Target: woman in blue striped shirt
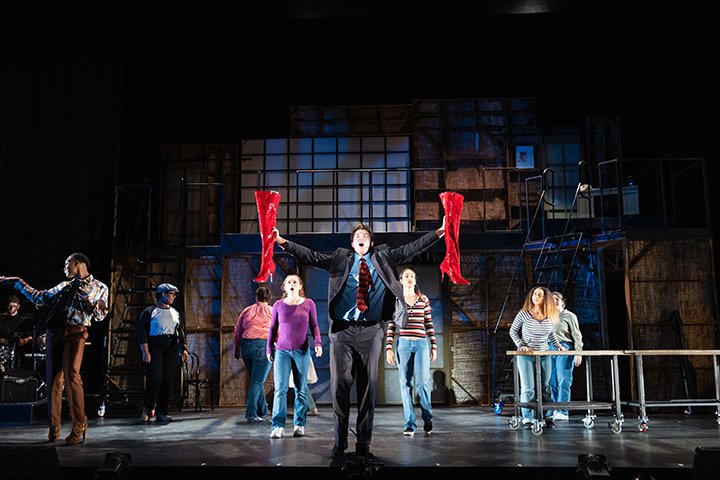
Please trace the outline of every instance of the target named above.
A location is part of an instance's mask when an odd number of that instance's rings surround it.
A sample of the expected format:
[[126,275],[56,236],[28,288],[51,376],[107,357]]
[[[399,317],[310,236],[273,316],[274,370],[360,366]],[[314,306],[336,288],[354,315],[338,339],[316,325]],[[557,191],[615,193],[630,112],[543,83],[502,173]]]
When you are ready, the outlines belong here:
[[[510,328],[510,336],[519,351],[544,351],[549,350],[549,342],[556,346],[558,351],[566,350],[559,342],[554,333],[554,324],[559,322],[559,312],[553,300],[551,291],[545,287],[534,287],[529,290],[521,310],[517,314]],[[520,401],[524,403],[536,400],[535,381],[535,363],[536,357],[528,355],[520,355],[515,358],[520,378]],[[550,382],[552,370],[552,361],[550,356],[541,356],[536,358],[541,362],[542,402],[551,402],[551,393]],[[530,426],[535,418],[535,411],[529,408],[522,408],[523,425]],[[554,428],[552,416],[553,411],[546,411],[545,416],[545,428]]]

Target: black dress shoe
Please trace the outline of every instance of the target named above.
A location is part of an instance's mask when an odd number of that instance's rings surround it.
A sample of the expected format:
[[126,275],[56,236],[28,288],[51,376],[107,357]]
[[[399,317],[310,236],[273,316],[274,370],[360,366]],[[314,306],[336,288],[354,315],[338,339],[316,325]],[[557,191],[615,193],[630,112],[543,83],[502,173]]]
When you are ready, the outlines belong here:
[[357,442],[356,445],[355,453],[359,456],[367,456],[369,453],[369,445],[366,443]]
[[345,454],[344,453],[347,448],[347,445],[345,445],[335,444],[330,455],[334,458],[340,457]]

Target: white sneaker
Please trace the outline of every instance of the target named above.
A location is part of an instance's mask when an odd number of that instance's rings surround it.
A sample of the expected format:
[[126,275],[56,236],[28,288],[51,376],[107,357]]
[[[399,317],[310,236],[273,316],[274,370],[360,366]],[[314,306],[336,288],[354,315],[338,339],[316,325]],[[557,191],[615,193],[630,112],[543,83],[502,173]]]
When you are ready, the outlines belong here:
[[303,437],[305,434],[304,430],[304,426],[296,426],[298,425],[294,426],[293,435],[295,437]]
[[569,420],[569,416],[560,412],[555,412],[553,416],[553,420],[556,421],[567,421]]
[[282,427],[273,427],[270,434],[270,438],[282,438],[284,434],[284,428]]

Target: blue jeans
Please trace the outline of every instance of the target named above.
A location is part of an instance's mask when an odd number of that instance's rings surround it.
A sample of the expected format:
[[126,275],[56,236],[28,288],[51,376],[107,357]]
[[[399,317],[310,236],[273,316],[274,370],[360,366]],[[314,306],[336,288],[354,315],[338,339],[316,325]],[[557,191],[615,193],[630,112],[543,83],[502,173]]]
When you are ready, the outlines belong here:
[[[571,398],[571,388],[573,380],[574,360],[574,356],[566,355],[568,356],[552,356],[551,394],[553,402],[569,402]],[[569,343],[561,342],[561,345],[569,350],[573,349]],[[554,410],[567,415],[568,410]],[[552,343],[549,348],[552,350],[558,350]]]
[[307,375],[310,358],[310,348],[303,350],[276,350],[274,361],[274,396],[272,418],[272,428],[279,427],[285,427],[287,412],[287,393],[291,368],[294,376],[295,391],[294,410],[294,426],[305,426],[308,407],[308,400],[306,395]]
[[249,388],[246,406],[245,416],[247,420],[251,420],[257,417],[262,417],[268,413],[268,409],[264,389],[264,384],[272,365],[267,359],[266,354],[266,347],[267,341],[264,339],[241,339],[240,348],[243,361],[249,376]]
[[[550,382],[552,366],[552,361],[550,356],[541,356],[535,357],[527,355],[518,355],[516,358],[520,381],[520,402],[524,403],[536,400],[535,384],[535,360],[541,361],[542,402],[551,402],[551,395]],[[535,409],[521,408],[523,419],[531,420],[535,418]],[[545,411],[545,417],[550,417],[554,411]]]
[[430,348],[428,339],[411,340],[403,337],[397,337],[397,359],[398,371],[405,421],[404,427],[413,429],[417,428],[413,402],[413,376],[417,386],[417,393],[420,401],[421,417],[425,423],[431,422],[433,417],[431,401],[432,383],[432,377],[430,373]]

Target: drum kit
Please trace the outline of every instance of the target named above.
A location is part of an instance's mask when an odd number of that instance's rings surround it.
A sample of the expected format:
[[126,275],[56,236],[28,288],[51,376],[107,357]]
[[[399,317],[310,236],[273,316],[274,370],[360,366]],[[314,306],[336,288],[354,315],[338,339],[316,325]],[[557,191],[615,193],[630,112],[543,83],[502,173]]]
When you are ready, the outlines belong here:
[[[34,376],[38,378],[36,397],[38,401],[47,397],[47,389],[44,381],[45,375],[46,347],[44,334],[40,335],[37,334],[37,328],[33,327],[32,341],[22,347],[17,337],[12,343],[12,351],[10,357],[10,366],[12,370],[8,372],[34,372]],[[31,348],[32,352],[25,351]]]

